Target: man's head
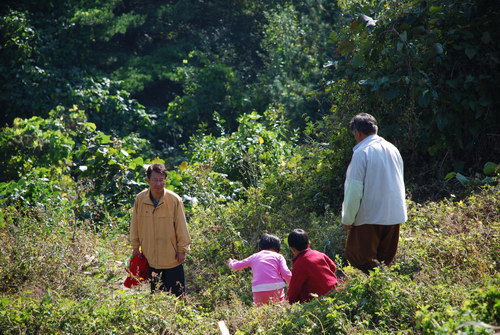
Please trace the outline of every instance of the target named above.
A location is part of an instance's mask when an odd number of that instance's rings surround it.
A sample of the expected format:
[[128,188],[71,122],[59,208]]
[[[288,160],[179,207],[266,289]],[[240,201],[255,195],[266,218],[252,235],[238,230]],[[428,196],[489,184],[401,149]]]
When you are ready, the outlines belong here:
[[161,190],[162,192],[166,181],[166,169],[164,165],[159,163],[155,163],[155,164],[150,165],[147,170],[147,177],[146,179],[151,189],[159,191]]
[[371,115],[366,113],[360,113],[351,119],[350,124],[351,130],[352,130],[357,142],[359,142],[363,139],[370,135],[377,134],[378,128],[377,122],[375,118]]
[[301,229],[294,229],[288,236],[288,244],[292,251],[295,255],[306,249],[310,246],[309,238],[307,232]]
[[263,234],[258,244],[259,248],[259,250],[273,250],[279,253],[280,249],[281,242],[280,240],[277,236],[269,234]]

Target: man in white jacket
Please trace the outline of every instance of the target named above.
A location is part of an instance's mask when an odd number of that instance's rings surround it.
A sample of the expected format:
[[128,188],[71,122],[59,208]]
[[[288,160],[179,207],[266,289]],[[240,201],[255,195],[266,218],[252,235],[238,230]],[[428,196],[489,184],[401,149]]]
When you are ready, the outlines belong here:
[[394,258],[398,247],[400,224],[405,222],[407,218],[403,172],[403,162],[397,147],[377,135],[378,128],[376,119],[370,114],[363,113],[357,115],[351,120],[350,125],[357,143],[353,150],[353,156],[346,175],[344,194],[344,201],[342,207],[342,223],[348,231],[348,236],[345,249],[347,258],[351,265],[367,273],[374,268],[383,264],[390,265]]

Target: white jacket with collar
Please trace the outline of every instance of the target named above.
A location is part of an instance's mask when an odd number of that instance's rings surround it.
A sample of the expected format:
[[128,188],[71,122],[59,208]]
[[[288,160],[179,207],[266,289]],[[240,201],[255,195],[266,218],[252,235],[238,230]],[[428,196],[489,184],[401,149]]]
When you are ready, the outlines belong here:
[[378,135],[374,134],[367,137],[357,144],[353,149],[353,156],[346,175],[344,199],[342,207],[342,224],[359,226],[365,224],[388,225],[400,224],[407,220],[407,215],[405,197],[405,188],[403,174],[403,160],[398,150],[395,146]]

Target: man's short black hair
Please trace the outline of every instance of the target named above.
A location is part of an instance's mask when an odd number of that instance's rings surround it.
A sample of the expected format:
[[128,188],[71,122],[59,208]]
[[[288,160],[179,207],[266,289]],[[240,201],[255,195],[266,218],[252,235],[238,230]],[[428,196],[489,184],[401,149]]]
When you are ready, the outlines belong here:
[[351,130],[356,130],[366,135],[372,135],[377,133],[378,127],[376,119],[371,115],[366,113],[360,113],[351,119],[350,124]]
[[151,165],[150,165],[147,170],[147,177],[150,178],[153,172],[154,172],[165,175],[163,176],[166,177],[167,173],[167,171],[165,165],[160,163],[155,163]]
[[278,252],[280,251],[281,241],[277,236],[270,234],[266,233],[262,235],[260,240],[258,244],[259,250],[274,250]]
[[309,238],[307,232],[301,229],[294,229],[288,236],[288,243],[289,247],[294,248],[299,251],[301,251],[307,249],[309,245]]

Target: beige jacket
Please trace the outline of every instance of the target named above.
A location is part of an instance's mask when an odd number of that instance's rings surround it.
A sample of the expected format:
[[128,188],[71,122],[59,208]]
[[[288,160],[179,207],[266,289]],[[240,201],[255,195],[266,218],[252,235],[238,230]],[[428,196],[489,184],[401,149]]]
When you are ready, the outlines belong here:
[[150,197],[149,189],[137,194],[133,209],[130,230],[130,241],[133,248],[141,247],[143,253],[147,259],[151,267],[158,269],[167,269],[175,267],[180,264],[176,259],[176,252],[186,253],[190,251],[190,245],[191,241],[186,222],[184,207],[181,198],[175,193],[165,189],[163,198],[159,202],[158,206],[155,208]]

